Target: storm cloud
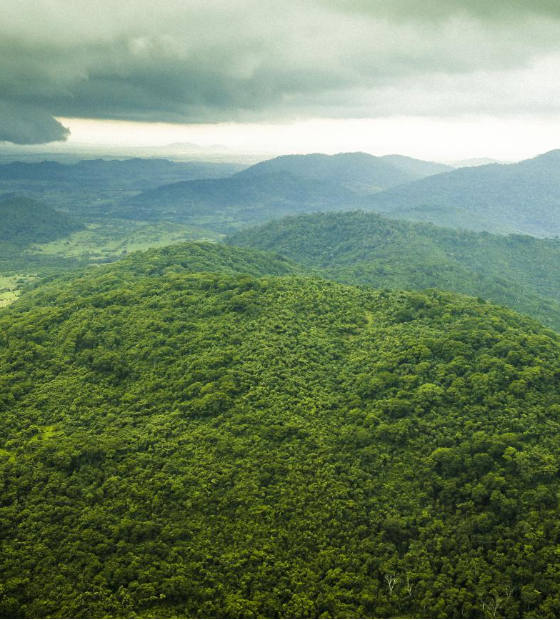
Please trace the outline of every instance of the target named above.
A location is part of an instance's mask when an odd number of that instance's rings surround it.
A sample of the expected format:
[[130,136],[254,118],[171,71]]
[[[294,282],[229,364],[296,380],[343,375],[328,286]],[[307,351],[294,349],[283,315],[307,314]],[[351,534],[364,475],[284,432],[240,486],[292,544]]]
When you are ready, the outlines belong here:
[[56,118],[116,119],[148,122],[211,123],[226,121],[279,121],[310,118],[372,118],[395,115],[532,114],[550,115],[560,113],[560,5],[554,1],[418,0],[188,0],[121,0],[117,2],[105,0],[3,0],[0,27],[0,140],[29,144],[65,139],[68,132]]

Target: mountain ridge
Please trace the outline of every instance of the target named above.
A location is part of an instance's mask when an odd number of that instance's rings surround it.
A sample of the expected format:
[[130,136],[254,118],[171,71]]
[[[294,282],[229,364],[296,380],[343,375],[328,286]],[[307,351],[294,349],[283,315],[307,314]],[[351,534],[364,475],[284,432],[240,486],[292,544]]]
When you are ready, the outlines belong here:
[[442,209],[456,208],[460,214],[460,223],[474,229],[482,229],[500,233],[523,233],[535,236],[554,236],[560,234],[560,150],[554,150],[530,159],[510,164],[492,164],[476,167],[461,168],[415,181],[368,197],[369,209],[399,217],[400,212],[410,219],[421,216],[422,211],[427,212],[426,219],[438,224],[438,215],[430,215],[430,210],[436,207]]
[[441,228],[434,225],[391,219],[364,211],[354,212],[305,215],[267,223],[257,228],[244,229],[228,237],[226,243],[278,253],[318,271],[323,275],[345,283],[404,289],[423,289],[432,287],[481,297],[531,315],[560,331],[560,241],[539,239],[528,236],[503,236]]
[[373,191],[401,184],[418,178],[450,169],[447,165],[431,162],[427,162],[399,155],[391,155],[378,157],[362,152],[353,152],[330,155],[319,153],[303,155],[284,155],[258,163],[240,172],[236,176],[245,178],[262,174],[266,172],[273,172],[282,171],[306,178],[340,183],[351,188],[369,188]]

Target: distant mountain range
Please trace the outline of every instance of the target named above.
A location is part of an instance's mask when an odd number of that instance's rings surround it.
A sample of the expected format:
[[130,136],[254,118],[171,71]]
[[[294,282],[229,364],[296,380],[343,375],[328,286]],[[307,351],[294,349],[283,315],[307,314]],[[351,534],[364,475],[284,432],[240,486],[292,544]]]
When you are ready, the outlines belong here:
[[13,163],[0,165],[0,197],[21,194],[83,217],[124,217],[128,219],[166,219],[210,228],[219,232],[228,232],[246,226],[289,215],[323,211],[363,209],[387,214],[396,219],[430,222],[445,227],[460,228],[504,234],[511,233],[551,236],[560,235],[560,149],[514,164],[493,164],[455,169],[439,164],[396,155],[377,157],[364,153],[288,155],[261,162],[244,169],[238,164],[191,162],[181,163],[162,159],[86,160],[71,164],[48,161],[37,163]]
[[554,236],[560,234],[560,149],[514,164],[494,164],[456,169],[397,155],[376,157],[363,153],[343,153],[336,155],[288,155],[258,163],[228,178],[167,184],[125,199],[123,205],[109,212],[137,219],[163,217],[208,226],[209,217],[216,224],[217,215],[221,232],[284,216],[318,211],[349,210],[360,208],[387,214],[394,218],[430,222],[444,227],[461,228],[505,234],[516,233],[540,236]]
[[380,157],[359,153],[342,153],[335,155],[316,154],[300,155],[288,155],[261,162],[237,174],[242,179],[270,173],[285,172],[305,178],[342,184],[357,192],[373,192],[392,187],[431,175],[452,170],[452,168],[443,164],[418,160],[398,155],[391,155]]
[[392,188],[368,198],[370,209],[404,219],[431,221],[438,224],[504,233],[525,233],[540,236],[554,236],[560,234],[560,150],[555,150],[535,158],[508,165],[495,164],[471,168],[463,168],[440,174]]
[[88,159],[69,164],[55,161],[29,162],[14,162],[0,165],[0,183],[7,181],[25,181],[33,184],[46,181],[54,185],[61,183],[70,183],[81,184],[77,187],[97,185],[114,185],[137,189],[153,187],[165,183],[192,179],[225,177],[238,171],[242,166],[235,164],[205,163],[199,162],[176,162],[164,159],[131,158],[133,159]]
[[393,185],[450,169],[446,166],[397,155],[376,157],[363,153],[343,153],[331,156],[320,154],[283,156],[256,164],[228,178],[190,181],[165,185],[124,200],[123,207],[111,212],[121,216],[139,219],[168,218],[201,226],[211,227],[222,232],[288,215],[311,212],[354,209],[368,206],[367,197],[372,193]]
[[164,159],[151,159],[134,158],[130,159],[87,159],[69,163],[62,163],[58,161],[24,162],[17,161],[0,165],[0,197],[18,195],[37,200],[57,209],[63,209],[75,215],[86,217],[111,217],[114,208],[124,195],[135,195],[142,191],[175,182],[198,179],[227,177],[241,170],[243,166],[231,163],[193,162],[177,162]]
[[466,159],[450,162],[450,166],[454,168],[471,167],[475,167],[484,165],[495,164],[510,164],[515,162],[509,161],[505,161],[487,157],[479,157],[477,158],[472,158]]

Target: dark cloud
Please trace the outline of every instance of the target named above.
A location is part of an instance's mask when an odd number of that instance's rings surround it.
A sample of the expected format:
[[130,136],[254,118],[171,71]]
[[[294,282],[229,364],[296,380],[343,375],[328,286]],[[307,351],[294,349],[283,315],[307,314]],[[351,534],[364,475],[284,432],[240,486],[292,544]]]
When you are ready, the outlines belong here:
[[56,120],[47,112],[35,107],[11,103],[0,100],[0,141],[5,141],[17,144],[37,144],[65,140],[69,134],[69,130]]
[[184,0],[96,0],[4,0],[0,25],[0,139],[27,144],[64,139],[68,133],[55,117],[91,118],[192,123],[231,121],[271,121],[314,117],[367,117],[422,114],[445,115],[472,113],[557,113],[560,99],[557,56],[560,52],[560,5],[556,1],[418,0]]

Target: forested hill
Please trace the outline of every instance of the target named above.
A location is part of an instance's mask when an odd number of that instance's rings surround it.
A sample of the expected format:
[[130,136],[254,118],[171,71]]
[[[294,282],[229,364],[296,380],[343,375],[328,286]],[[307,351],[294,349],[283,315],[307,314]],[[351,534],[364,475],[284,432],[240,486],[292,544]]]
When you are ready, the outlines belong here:
[[538,239],[527,236],[502,236],[441,228],[431,225],[387,219],[376,214],[354,212],[346,213],[316,214],[272,222],[260,227],[243,230],[228,238],[229,243],[280,253],[309,267],[320,269],[323,275],[343,282],[401,289],[422,289],[432,287],[479,296],[534,316],[545,324],[560,330],[560,240]]
[[525,233],[540,236],[555,236],[560,234],[560,150],[555,150],[532,159],[509,165],[490,165],[460,169],[427,178],[369,197],[369,204],[372,209],[408,219],[421,220],[426,219],[435,223],[500,232]]
[[363,203],[361,197],[340,185],[298,177],[285,172],[279,172],[250,177],[240,177],[182,182],[163,186],[142,193],[125,201],[120,210],[113,210],[113,214],[136,219],[167,219],[194,224],[222,232],[288,215],[308,212],[356,208]]
[[[215,273],[227,275],[239,275],[259,277],[267,275],[278,276],[301,274],[306,271],[304,267],[284,257],[267,252],[245,248],[229,247],[209,242],[187,242],[141,252],[134,252],[114,263],[96,268],[95,272],[99,277],[95,280],[99,286],[103,283],[103,290],[110,290],[142,278],[158,278],[174,274]],[[91,292],[91,271],[84,268],[81,272],[52,276],[37,286],[35,291],[25,298],[31,306],[41,299],[51,298],[54,290],[75,295],[87,294]]]
[[19,246],[47,242],[67,235],[83,227],[78,221],[35,200],[19,197],[0,200],[0,242]]
[[428,162],[397,155],[378,157],[365,153],[341,153],[334,155],[318,154],[298,155],[286,155],[258,163],[238,173],[236,177],[245,178],[280,172],[285,172],[301,177],[346,185],[353,189],[376,190],[388,188],[452,169],[448,166],[432,162]]
[[[0,613],[4,617],[486,617],[559,617],[560,585],[557,574],[560,437],[560,344],[557,336],[510,311],[449,293],[381,292],[316,279],[217,273],[188,273],[188,260],[175,251],[147,254],[144,269],[141,256],[78,276],[47,283],[0,313],[0,406],[3,418],[0,457],[0,572],[2,579]],[[217,270],[247,271],[250,252],[216,247]],[[205,246],[196,246],[200,268],[207,269],[214,258]]]

